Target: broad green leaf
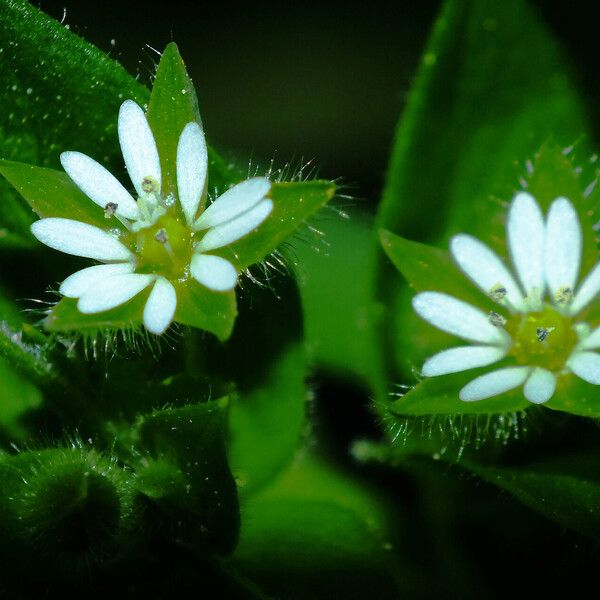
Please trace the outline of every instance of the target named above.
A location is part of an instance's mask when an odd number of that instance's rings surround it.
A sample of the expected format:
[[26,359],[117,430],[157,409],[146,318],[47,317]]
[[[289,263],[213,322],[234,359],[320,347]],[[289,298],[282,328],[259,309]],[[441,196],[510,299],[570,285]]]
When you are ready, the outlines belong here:
[[493,0],[449,1],[445,3],[424,52],[422,62],[398,128],[378,224],[396,232],[418,237],[441,233],[440,227],[463,230],[467,223],[477,225],[480,233],[490,228],[490,210],[501,207],[489,198],[494,195],[509,201],[517,183],[516,160],[524,164],[551,135],[563,145],[572,145],[588,128],[583,104],[572,86],[558,45],[530,6],[521,0],[498,3]]
[[[225,398],[179,408],[161,410],[142,418],[138,426],[139,446],[142,452],[137,489],[149,511],[151,506],[157,511],[167,516],[175,540],[193,548],[200,549],[206,545],[220,553],[227,554],[233,550],[237,541],[239,525],[239,514],[236,485],[229,469],[225,445],[227,402]],[[145,518],[152,519],[151,511]]]
[[49,166],[58,166],[58,154],[65,150],[77,150],[89,154],[105,164],[120,155],[116,134],[116,117],[120,103],[129,97],[142,104],[148,100],[148,90],[127,73],[120,64],[24,0],[2,0],[0,12],[0,46],[3,50],[0,65],[0,104],[2,111],[0,122],[5,134],[22,146],[22,152],[10,154],[13,159]]
[[[72,219],[92,224],[106,230],[108,221],[104,216],[104,211],[80,191],[65,173],[57,170],[4,160],[0,160],[0,174],[6,178],[22,196],[39,217],[60,217]],[[111,225],[120,226],[116,220],[112,220]]]
[[307,598],[321,599],[337,597],[352,598],[374,597],[379,598],[397,598],[400,594],[400,579],[404,574],[401,566],[387,550],[390,546],[389,525],[384,506],[374,494],[327,466],[308,457],[296,464],[271,486],[256,496],[243,513],[244,526],[234,560],[241,572],[258,583],[266,592],[282,598]]
[[232,244],[221,252],[224,257],[230,260],[241,270],[261,261],[265,258],[300,228],[335,195],[336,185],[328,181],[314,180],[316,181],[273,183],[271,190],[271,197],[273,201],[274,207],[268,218],[251,234]]

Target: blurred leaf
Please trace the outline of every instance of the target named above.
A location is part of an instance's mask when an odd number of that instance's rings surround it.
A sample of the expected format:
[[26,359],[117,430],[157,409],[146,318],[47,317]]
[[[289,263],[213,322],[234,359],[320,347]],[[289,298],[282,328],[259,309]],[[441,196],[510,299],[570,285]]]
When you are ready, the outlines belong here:
[[385,508],[371,492],[328,467],[309,458],[305,458],[293,466],[279,479],[252,499],[243,514],[244,523],[239,546],[234,557],[235,563],[243,574],[260,584],[267,593],[284,598],[309,599],[342,598],[398,598],[402,569],[392,556]]
[[142,418],[139,424],[139,446],[148,454],[142,457],[138,490],[147,500],[148,505],[153,505],[169,517],[173,537],[178,542],[196,549],[201,549],[206,545],[220,553],[227,554],[233,550],[237,541],[239,525],[239,512],[236,486],[229,469],[225,446],[227,398],[178,408],[161,410]]
[[503,2],[471,0],[467,2],[452,0],[445,3],[429,41],[405,111],[399,124],[385,192],[379,215],[379,225],[400,233],[410,233],[412,237],[431,236],[441,232],[440,228],[464,230],[467,223],[475,225],[481,232],[489,229],[490,213],[490,195],[498,194],[507,201],[512,195],[516,182],[515,161],[525,162],[551,135],[561,144],[570,145],[588,130],[583,104],[569,81],[559,47],[529,4],[521,0]]
[[377,353],[374,348],[377,342],[373,328],[378,308],[373,302],[371,292],[374,262],[371,250],[373,218],[360,210],[350,210],[346,219],[333,214],[314,223],[320,233],[293,248],[298,259],[297,274],[302,301],[306,332],[306,345],[309,357],[317,369],[324,369],[342,377],[351,376],[372,387],[380,385],[381,376]]
[[0,400],[0,432],[10,440],[21,440],[27,435],[22,426],[21,419],[25,414],[41,405],[42,399],[39,390],[27,380],[17,374],[6,364],[4,360],[0,359]]
[[229,417],[230,436],[229,445],[230,465],[240,487],[240,495],[243,501],[274,478],[292,459],[300,444],[306,423],[308,392],[305,381],[307,376],[306,361],[302,335],[302,318],[297,289],[293,280],[281,278],[272,288],[253,289],[246,300],[240,303],[240,317],[237,321],[233,336],[225,345],[207,349],[207,371],[214,378],[219,372],[225,380],[235,381],[237,393],[232,396]]
[[517,468],[482,466],[469,463],[465,466],[489,482],[509,492],[529,507],[565,527],[594,538],[600,538],[600,482],[597,477],[597,467],[598,455],[594,456],[594,474],[591,478],[589,473],[582,476],[578,474],[581,464],[589,464],[590,455],[565,455],[557,466],[553,466],[551,461],[529,465],[522,465]]

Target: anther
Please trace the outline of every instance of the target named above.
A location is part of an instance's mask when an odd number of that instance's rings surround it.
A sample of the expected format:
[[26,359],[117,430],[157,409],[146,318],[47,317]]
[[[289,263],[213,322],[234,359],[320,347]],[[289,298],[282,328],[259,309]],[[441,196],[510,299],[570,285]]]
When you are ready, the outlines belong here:
[[548,337],[552,331],[554,331],[555,327],[551,327],[547,328],[543,327],[538,327],[536,330],[536,335],[537,339],[540,343],[545,341]]
[[110,219],[113,215],[114,216],[118,207],[118,204],[111,202],[110,202],[105,205],[104,212],[104,216],[106,219]]
[[166,245],[168,242],[168,237],[165,229],[163,228],[162,228],[155,234],[154,239],[158,242]]
[[499,283],[495,284],[487,294],[496,302],[501,302],[505,298],[507,294],[507,290],[504,286]]
[[494,311],[490,311],[489,315],[488,316],[489,322],[493,325],[497,327],[502,327],[506,324],[507,320],[506,318],[505,318],[500,314]]
[[555,299],[558,305],[565,305],[569,304],[572,300],[574,296],[572,288],[567,286],[559,288],[555,294]]
[[150,194],[158,192],[159,187],[156,179],[150,176],[145,176],[142,181],[141,185],[142,189],[145,193]]

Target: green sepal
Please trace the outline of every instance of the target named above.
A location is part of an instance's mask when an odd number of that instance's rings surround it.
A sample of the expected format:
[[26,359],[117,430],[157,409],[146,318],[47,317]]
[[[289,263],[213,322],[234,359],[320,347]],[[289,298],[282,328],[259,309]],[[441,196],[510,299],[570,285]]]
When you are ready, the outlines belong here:
[[598,220],[598,215],[594,213],[594,206],[592,201],[586,197],[584,191],[586,186],[571,159],[559,145],[552,141],[548,141],[540,149],[533,162],[531,174],[527,182],[527,191],[535,197],[545,214],[552,203],[557,197],[564,197],[571,201],[577,212],[580,221],[583,238],[583,249],[579,282],[595,266],[599,258],[596,236],[592,228],[593,223]]
[[181,407],[162,410],[141,418],[137,428],[138,446],[142,455],[139,468],[138,501],[143,503],[147,509],[146,519],[152,519],[155,512],[166,517],[170,534],[177,542],[195,549],[201,549],[207,546],[221,554],[229,554],[237,543],[239,524],[239,512],[236,485],[228,465],[225,443],[228,398]]
[[195,89],[187,73],[185,66],[175,43],[169,43],[163,52],[157,69],[146,115],[154,135],[160,159],[162,178],[162,193],[177,195],[177,181],[176,162],[179,137],[186,124],[195,122],[202,126]]
[[175,321],[192,327],[211,332],[221,341],[228,339],[232,332],[237,314],[237,304],[235,291],[223,292],[214,292],[190,278],[185,282],[176,286],[178,303],[175,315]]
[[470,415],[507,413],[524,410],[530,405],[523,395],[521,389],[503,394],[489,399],[472,402],[460,401],[459,392],[461,388],[476,377],[505,365],[498,363],[490,367],[480,368],[438,377],[424,378],[413,388],[391,405],[390,410],[397,415],[413,416],[465,414]]
[[266,220],[252,233],[227,247],[220,252],[216,252],[231,261],[239,270],[243,270],[252,265],[261,261],[277,248],[311,217],[329,201],[335,196],[336,186],[331,181],[315,180],[314,181],[273,183],[270,194],[273,201],[273,210]]
[[[53,217],[67,218],[91,224],[107,230],[108,222],[101,207],[97,205],[78,189],[66,173],[52,169],[5,160],[0,160],[0,172],[14,187],[22,196],[38,216],[42,218]],[[110,226],[121,227],[117,220],[110,220]]]

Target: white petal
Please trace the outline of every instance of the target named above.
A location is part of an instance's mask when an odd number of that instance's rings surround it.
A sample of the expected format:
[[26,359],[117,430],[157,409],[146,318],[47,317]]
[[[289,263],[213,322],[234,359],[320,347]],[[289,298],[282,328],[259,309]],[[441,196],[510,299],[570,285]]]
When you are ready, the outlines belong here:
[[471,381],[460,390],[459,396],[462,401],[473,401],[482,400],[511,390],[523,384],[526,380],[530,372],[530,367],[507,367],[480,376]]
[[38,240],[50,247],[68,254],[106,261],[119,260],[130,260],[135,257],[121,242],[103,230],[90,224],[63,218],[46,218],[34,222],[31,226],[32,233]]
[[175,312],[177,304],[176,290],[172,284],[165,277],[160,277],[156,281],[146,303],[143,314],[143,321],[146,329],[152,333],[159,335],[163,333],[172,322]]
[[538,367],[534,369],[524,385],[524,394],[527,400],[536,404],[542,404],[549,400],[553,395],[556,388],[556,377],[550,371]]
[[587,336],[583,341],[581,347],[588,350],[600,349],[600,327],[598,327]]
[[508,335],[504,330],[491,324],[484,313],[470,305],[451,296],[437,292],[423,292],[416,295],[413,299],[413,307],[420,316],[434,326],[446,332],[471,341],[487,344],[495,344],[505,347],[509,340]]
[[67,151],[60,155],[61,164],[68,175],[84,194],[101,207],[105,208],[107,204],[112,203],[117,205],[116,214],[129,219],[136,219],[138,215],[138,208],[136,202],[123,186],[105,167],[86,155],[79,152]]
[[90,314],[102,312],[113,308],[127,302],[149,285],[155,280],[155,275],[133,273],[133,274],[116,275],[105,279],[90,287],[87,290],[80,298],[77,305],[78,310],[85,314]]
[[527,296],[532,297],[537,296],[540,300],[543,296],[545,284],[544,275],[544,249],[545,225],[542,211],[533,197],[529,193],[521,192],[516,195],[510,207],[507,222],[507,234],[510,253],[518,276]]
[[422,375],[427,377],[443,375],[489,365],[499,360],[505,356],[506,352],[503,348],[488,346],[463,346],[442,351],[426,360],[422,368]]
[[198,282],[212,290],[217,291],[228,291],[233,289],[237,282],[237,273],[233,265],[228,261],[221,257],[210,255],[197,254],[193,256],[190,267],[191,274]]
[[570,313],[574,315],[581,311],[584,308],[600,293],[600,263],[598,263],[587,276],[579,288],[574,298],[570,307]]
[[523,296],[517,284],[512,275],[497,255],[478,239],[468,235],[461,234],[452,238],[450,245],[451,252],[459,266],[484,293],[488,294],[495,286],[500,285],[506,289],[506,299],[515,309],[520,310],[524,308]]
[[273,207],[273,202],[269,199],[265,199],[253,208],[239,216],[218,226],[211,228],[199,242],[198,249],[204,251],[215,249],[225,246],[243,237],[259,226],[268,216],[271,212]]
[[582,235],[578,216],[571,202],[564,198],[557,198],[552,204],[548,213],[545,246],[545,274],[547,283],[552,296],[563,287],[567,287],[574,291],[577,280],[580,264],[582,248]]
[[188,224],[192,223],[198,209],[201,197],[206,188],[208,156],[204,133],[198,123],[192,122],[185,126],[179,139],[177,151],[177,182],[180,202]]
[[585,381],[596,385],[600,385],[600,354],[592,352],[577,352],[568,360],[567,365],[576,375]]
[[269,192],[271,185],[269,179],[262,177],[255,177],[242,182],[234,186],[228,190],[218,198],[204,211],[195,224],[195,229],[200,230],[222,224],[249,210],[258,204]]
[[59,290],[62,295],[71,298],[78,298],[84,294],[90,286],[93,286],[109,277],[120,274],[132,273],[136,266],[132,263],[116,263],[114,264],[105,264],[92,266],[78,271],[66,278],[62,283]]
[[142,182],[144,178],[149,176],[156,180],[160,191],[161,181],[161,170],[159,156],[155,140],[143,110],[133,100],[127,100],[121,106],[118,121],[118,135],[125,163],[131,180],[138,194],[143,196]]

